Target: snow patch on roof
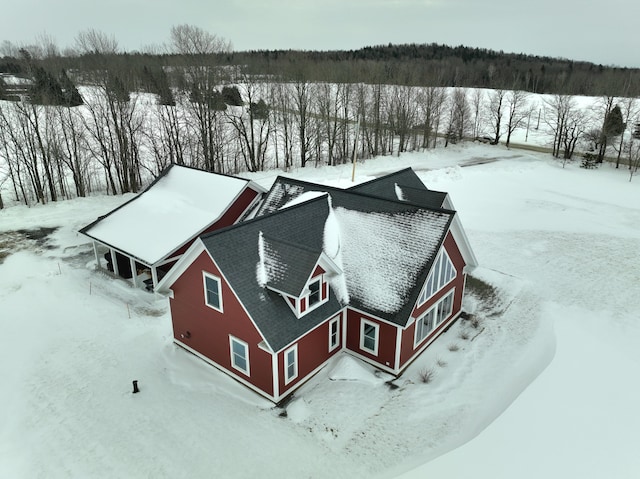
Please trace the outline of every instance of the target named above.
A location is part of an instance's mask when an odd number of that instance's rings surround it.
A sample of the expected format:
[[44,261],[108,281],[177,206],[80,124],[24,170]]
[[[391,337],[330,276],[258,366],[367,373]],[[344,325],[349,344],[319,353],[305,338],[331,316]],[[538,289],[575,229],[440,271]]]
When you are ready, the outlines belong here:
[[258,248],[259,260],[256,269],[256,277],[258,284],[262,287],[266,287],[268,284],[278,280],[282,280],[287,275],[287,268],[279,254],[264,237],[261,230],[258,240]]
[[407,201],[406,195],[404,193],[401,187],[396,183],[395,182],[394,187],[396,196],[398,200],[403,201]]
[[[328,198],[330,210],[325,223],[323,235],[323,251],[335,264],[340,270],[344,271],[342,258],[341,235],[340,223],[331,205],[331,198],[330,194]],[[344,304],[349,303],[349,293],[345,275],[343,273],[334,275],[328,275],[328,280],[339,301]]]
[[247,180],[226,176],[174,165],[163,177],[129,203],[104,218],[86,231],[91,237],[121,250],[149,264],[154,264],[160,260],[217,220],[247,185]]
[[294,198],[283,205],[280,209],[283,209],[291,207],[295,205],[300,204],[305,202],[328,194],[327,192],[317,191],[307,191]]
[[437,252],[440,241],[448,222],[448,215],[424,210],[406,211],[392,214],[382,213],[366,213],[338,207],[334,210],[340,230],[341,256],[347,289],[351,298],[357,298],[365,307],[391,314],[398,312],[403,306],[421,271]]

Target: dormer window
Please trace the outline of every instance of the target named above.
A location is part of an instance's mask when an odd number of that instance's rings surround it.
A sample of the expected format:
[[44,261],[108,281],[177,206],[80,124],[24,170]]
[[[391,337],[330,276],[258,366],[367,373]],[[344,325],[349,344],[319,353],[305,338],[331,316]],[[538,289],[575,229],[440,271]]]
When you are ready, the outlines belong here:
[[309,288],[310,292],[308,298],[308,304],[310,308],[317,304],[321,301],[321,280],[319,279],[309,284]]

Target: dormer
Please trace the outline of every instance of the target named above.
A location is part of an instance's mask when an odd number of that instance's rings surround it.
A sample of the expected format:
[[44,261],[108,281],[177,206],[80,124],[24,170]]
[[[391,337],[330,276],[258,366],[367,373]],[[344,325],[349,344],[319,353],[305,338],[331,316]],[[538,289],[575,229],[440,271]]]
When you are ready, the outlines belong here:
[[265,236],[261,233],[259,239],[259,254],[260,260],[257,266],[257,280],[261,286],[281,295],[296,317],[300,318],[327,302],[329,298],[329,277],[342,272],[324,252],[294,244],[290,242]]

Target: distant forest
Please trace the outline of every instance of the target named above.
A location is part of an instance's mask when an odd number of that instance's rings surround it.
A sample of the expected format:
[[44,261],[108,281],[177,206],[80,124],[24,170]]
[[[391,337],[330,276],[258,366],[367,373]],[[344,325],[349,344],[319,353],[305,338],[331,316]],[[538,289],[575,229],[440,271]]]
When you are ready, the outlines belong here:
[[[79,33],[76,50],[61,52],[50,42],[24,47],[0,44],[0,126],[0,210],[3,206],[3,192],[15,202],[40,203],[105,191],[114,194],[139,191],[172,162],[225,174],[339,164],[410,151],[426,151],[468,139],[509,146],[516,129],[543,130],[549,135],[548,147],[553,156],[567,161],[581,151],[589,168],[612,158],[617,166],[628,165],[631,177],[640,165],[640,70],[610,67],[561,59],[510,54],[483,49],[437,45],[393,45],[369,47],[352,51],[265,51],[233,52],[228,42],[195,26],[183,25],[172,27],[170,44],[157,52],[122,52],[114,38],[92,30]],[[594,96],[588,108],[582,107],[578,95]]]
[[[380,45],[345,51],[320,51],[274,50],[196,54],[198,63],[232,67],[242,67],[245,72],[285,81],[385,84],[419,86],[466,87],[519,90],[535,93],[599,96],[605,95],[635,97],[640,95],[640,69],[606,66],[566,59],[517,54],[463,46],[454,47],[432,43],[428,44]],[[33,58],[28,51],[20,50],[20,55],[0,58],[0,73],[27,75],[33,62],[49,71],[64,70],[86,77],[83,73],[94,71],[98,66],[118,72],[131,90],[145,89],[149,71],[156,71],[161,68],[167,71],[185,64],[185,54],[114,53],[103,52],[48,56],[39,59]],[[172,83],[180,82],[180,78],[172,78]]]

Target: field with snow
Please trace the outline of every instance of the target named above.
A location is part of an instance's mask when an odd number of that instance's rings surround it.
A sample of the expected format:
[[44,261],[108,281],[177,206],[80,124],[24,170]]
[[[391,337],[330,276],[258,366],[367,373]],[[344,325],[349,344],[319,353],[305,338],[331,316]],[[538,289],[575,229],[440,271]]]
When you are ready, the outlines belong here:
[[[0,323],[5,341],[0,352],[0,478],[224,477],[363,478],[421,477],[476,478],[636,478],[640,472],[640,428],[638,371],[640,367],[640,180],[629,181],[628,171],[605,165],[594,171],[562,164],[550,156],[482,145],[459,146],[367,161],[355,170],[358,182],[411,165],[429,188],[450,192],[481,266],[474,274],[487,286],[466,298],[466,306],[480,322],[458,321],[390,386],[390,378],[343,354],[296,393],[292,401],[278,409],[205,363],[173,345],[167,301],[95,271],[92,248],[76,230],[130,198],[98,196],[33,207],[16,206],[0,211]],[[350,185],[351,166],[297,170],[292,177],[344,187]],[[277,173],[264,172],[249,176],[268,188]],[[132,380],[139,380],[140,394],[132,394]]]

